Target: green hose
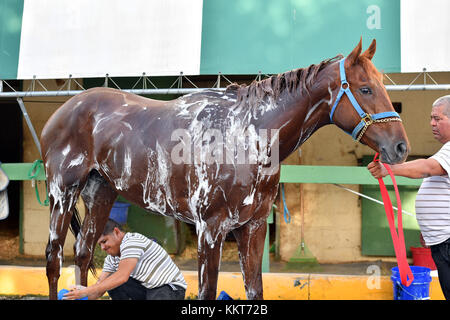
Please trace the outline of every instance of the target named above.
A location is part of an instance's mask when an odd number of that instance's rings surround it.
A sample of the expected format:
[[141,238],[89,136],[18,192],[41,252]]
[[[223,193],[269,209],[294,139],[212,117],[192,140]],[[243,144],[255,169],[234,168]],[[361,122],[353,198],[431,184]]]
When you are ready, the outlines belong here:
[[[28,173],[28,178],[34,181],[35,181],[37,176],[39,175],[40,171],[43,166],[43,161],[41,160],[35,160],[29,172]],[[48,192],[47,185],[47,181],[45,181],[45,184],[46,198],[43,202],[41,201],[39,193],[38,186],[36,183],[34,183],[36,195],[36,197],[38,201],[41,206],[48,206],[49,204]]]

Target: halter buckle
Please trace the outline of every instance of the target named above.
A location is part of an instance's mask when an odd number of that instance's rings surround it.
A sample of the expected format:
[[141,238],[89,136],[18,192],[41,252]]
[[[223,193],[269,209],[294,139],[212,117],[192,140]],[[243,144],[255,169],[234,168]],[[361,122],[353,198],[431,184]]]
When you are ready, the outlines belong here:
[[370,114],[366,114],[362,119],[362,122],[363,120],[366,126],[367,126],[373,123],[374,121],[371,115]]

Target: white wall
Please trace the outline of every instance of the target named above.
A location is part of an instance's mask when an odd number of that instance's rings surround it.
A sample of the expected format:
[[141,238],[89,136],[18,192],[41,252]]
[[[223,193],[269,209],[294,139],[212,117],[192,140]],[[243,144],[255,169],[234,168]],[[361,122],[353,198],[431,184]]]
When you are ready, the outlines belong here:
[[438,0],[401,0],[401,72],[420,72],[425,68],[429,71],[450,71],[450,1]]
[[18,79],[30,79],[34,76],[40,79],[51,78],[68,78],[70,73],[74,77],[104,77],[106,73],[112,76],[136,76],[144,72],[148,75],[172,75],[182,73],[190,75],[199,74],[200,66],[202,15],[203,0],[180,1],[176,0],[129,0],[125,1],[115,0],[84,0],[70,1],[48,0],[25,0],[24,5],[18,72]]

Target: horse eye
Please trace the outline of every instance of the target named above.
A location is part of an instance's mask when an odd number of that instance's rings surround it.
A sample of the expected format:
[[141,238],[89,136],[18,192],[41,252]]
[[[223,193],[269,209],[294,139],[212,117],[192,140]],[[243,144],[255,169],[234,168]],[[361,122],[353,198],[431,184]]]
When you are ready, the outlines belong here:
[[368,87],[363,87],[359,89],[362,94],[372,94],[372,90]]

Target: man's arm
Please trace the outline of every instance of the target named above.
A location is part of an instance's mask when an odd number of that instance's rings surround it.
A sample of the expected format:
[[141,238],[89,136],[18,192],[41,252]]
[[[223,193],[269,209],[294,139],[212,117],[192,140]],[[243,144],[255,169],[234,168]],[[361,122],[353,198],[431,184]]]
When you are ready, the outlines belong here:
[[[101,282],[112,274],[114,273],[108,272],[102,271],[102,272],[99,277],[96,283],[98,283],[97,284]],[[94,300],[99,298],[104,295],[106,291],[104,292],[97,292],[97,294],[93,295],[95,294],[90,295],[89,298],[90,300]]]
[[[419,159],[398,164],[390,165],[390,167],[394,175],[407,177],[410,178],[422,179],[427,177],[445,175],[446,172],[439,163],[439,162],[431,158],[426,159]],[[385,167],[379,162],[371,162],[367,167],[373,176],[378,179],[385,177],[388,173]]]
[[128,281],[131,273],[137,265],[138,259],[136,258],[128,258],[120,261],[119,266],[116,272],[110,273],[102,272],[100,277],[96,284],[93,285],[80,290],[74,289],[72,290],[63,297],[66,299],[78,299],[83,297],[88,296],[89,300],[95,299],[103,295],[107,291],[117,287]]

